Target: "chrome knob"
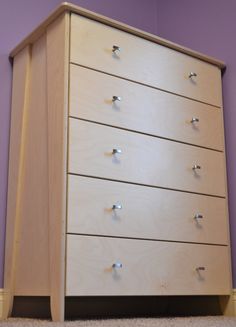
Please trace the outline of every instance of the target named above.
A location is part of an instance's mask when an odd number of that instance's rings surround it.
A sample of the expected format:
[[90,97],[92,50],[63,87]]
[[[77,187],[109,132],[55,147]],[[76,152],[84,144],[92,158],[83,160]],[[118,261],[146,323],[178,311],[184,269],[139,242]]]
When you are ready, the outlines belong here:
[[122,209],[122,205],[118,203],[116,205],[115,203],[112,207],[113,210],[119,209],[120,211]]
[[113,47],[112,52],[115,53],[118,51],[119,53],[121,50],[121,48],[119,46],[115,45],[113,45]]
[[121,101],[123,99],[119,96],[113,96],[112,99],[113,102],[117,101]]
[[195,214],[194,218],[197,219],[202,219],[203,217],[203,215],[199,213]]
[[191,121],[191,123],[199,122],[199,118],[193,117]]
[[123,267],[122,263],[120,262],[116,262],[112,264],[112,268],[118,268],[119,269]]
[[112,151],[112,154],[120,154],[123,152],[121,151],[123,150],[114,148]]
[[197,77],[197,74],[194,72],[190,72],[189,74],[189,78],[196,77]]
[[196,271],[205,271],[207,269],[203,266],[200,266],[196,268]]
[[201,167],[201,166],[196,164],[191,168],[194,170],[195,170],[199,169],[200,171]]

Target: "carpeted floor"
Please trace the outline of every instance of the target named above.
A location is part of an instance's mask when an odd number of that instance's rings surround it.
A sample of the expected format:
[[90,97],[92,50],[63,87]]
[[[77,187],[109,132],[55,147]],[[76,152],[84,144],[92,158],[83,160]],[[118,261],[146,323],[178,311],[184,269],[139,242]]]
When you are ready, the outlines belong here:
[[236,327],[236,316],[235,318],[219,316],[209,316],[207,317],[197,317],[175,318],[148,318],[126,319],[118,319],[96,320],[85,320],[67,321],[63,323],[56,323],[45,320],[24,319],[20,319],[12,318],[5,321],[0,322],[0,327],[67,327]]

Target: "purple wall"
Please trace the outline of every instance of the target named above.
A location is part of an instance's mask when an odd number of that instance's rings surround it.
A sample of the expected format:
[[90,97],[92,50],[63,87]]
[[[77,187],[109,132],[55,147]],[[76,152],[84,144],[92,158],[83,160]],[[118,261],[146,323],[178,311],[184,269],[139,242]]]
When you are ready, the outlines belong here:
[[[5,227],[6,205],[8,155],[9,135],[10,112],[11,76],[12,71],[11,66],[8,60],[8,55],[11,50],[57,6],[63,1],[56,0],[8,0],[1,2],[0,19],[0,289],[3,285],[3,274]],[[114,1],[108,0],[70,0],[75,4],[88,9],[144,30],[154,34],[157,33],[157,0],[118,0]]]
[[236,45],[235,41],[236,25],[236,0],[180,0],[176,1],[170,0],[158,0],[158,35],[162,37],[225,61],[227,65],[227,69],[224,75],[223,80],[224,113],[226,141],[226,150],[228,174],[228,184],[229,206],[231,233],[231,240],[233,264],[233,277],[234,287],[236,287],[236,237],[235,233],[236,225],[236,202],[235,198],[236,190],[236,126],[236,94],[235,90],[236,86]]
[[[227,71],[224,77],[224,97],[228,171],[232,243],[234,263],[233,268],[235,278],[234,283],[236,287],[236,236],[232,235],[236,227],[236,201],[232,198],[236,191],[236,155],[234,149],[234,140],[236,140],[236,129],[233,124],[236,120],[236,97],[234,90],[236,83],[236,60],[236,46],[234,40],[234,34],[236,30],[236,22],[235,18],[236,6],[236,0],[147,0],[70,0],[74,3],[91,10],[160,36],[223,60],[227,63]],[[8,54],[13,47],[48,15],[61,1],[55,0],[9,0],[1,3],[0,18],[0,135],[0,289],[3,285],[3,262],[6,203],[7,177],[10,109],[11,77],[11,67],[8,61]]]

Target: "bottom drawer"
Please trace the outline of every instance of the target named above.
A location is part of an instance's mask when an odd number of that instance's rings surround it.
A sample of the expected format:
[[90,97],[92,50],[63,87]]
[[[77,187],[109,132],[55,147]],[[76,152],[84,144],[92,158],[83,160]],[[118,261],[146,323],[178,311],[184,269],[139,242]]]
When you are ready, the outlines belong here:
[[227,246],[218,246],[182,243],[154,241],[135,240],[103,237],[67,235],[66,296],[113,295],[221,295],[230,293],[231,285],[231,281],[229,265],[229,255]]

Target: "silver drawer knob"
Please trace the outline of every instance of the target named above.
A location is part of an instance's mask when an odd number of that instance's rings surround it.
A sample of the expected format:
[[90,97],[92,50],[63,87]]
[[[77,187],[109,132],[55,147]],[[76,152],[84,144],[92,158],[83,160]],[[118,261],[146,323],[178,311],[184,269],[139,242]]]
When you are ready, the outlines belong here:
[[190,72],[189,74],[189,78],[196,77],[197,77],[197,74],[194,72]]
[[115,53],[118,51],[119,53],[121,50],[121,48],[119,46],[115,45],[113,45],[113,47],[112,52]]
[[199,118],[194,117],[191,119],[191,123],[199,122]]
[[203,219],[203,215],[199,213],[198,213],[196,214],[195,214],[194,218],[197,219]]
[[115,148],[112,150],[112,154],[121,154],[122,152],[122,150],[117,148]]
[[203,266],[200,266],[196,268],[196,271],[205,271],[207,269]]
[[123,99],[119,96],[113,96],[112,99],[113,102],[117,101],[121,101]]
[[122,205],[118,203],[116,205],[115,203],[112,207],[113,210],[117,210],[115,209],[121,210],[122,209]]
[[118,268],[119,269],[123,267],[122,263],[120,262],[116,262],[112,264],[112,268]]
[[200,170],[201,168],[201,166],[196,164],[191,168],[194,170]]

